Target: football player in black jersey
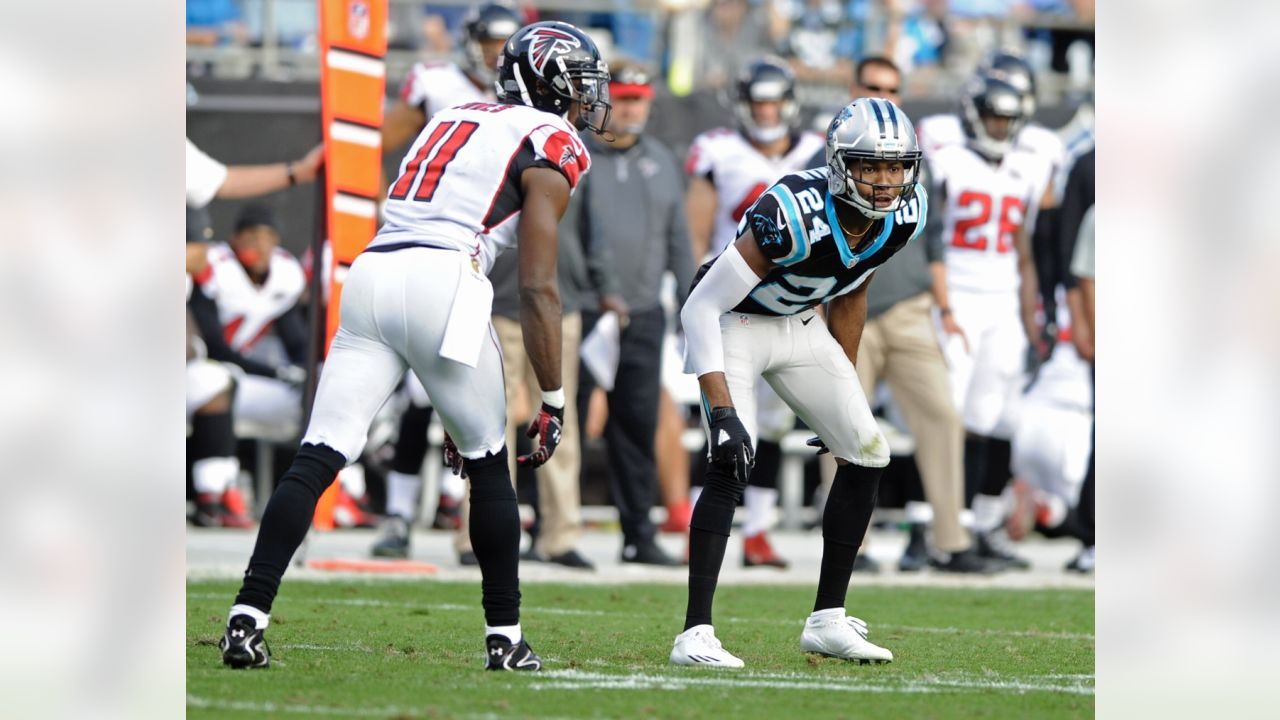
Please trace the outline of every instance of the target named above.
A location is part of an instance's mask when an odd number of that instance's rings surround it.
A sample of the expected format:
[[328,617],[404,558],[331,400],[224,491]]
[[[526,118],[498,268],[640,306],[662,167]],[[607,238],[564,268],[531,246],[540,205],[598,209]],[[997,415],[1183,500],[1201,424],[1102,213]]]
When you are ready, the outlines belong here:
[[[889,459],[888,445],[875,422],[853,367],[866,313],[866,288],[875,269],[923,231],[928,197],[917,184],[921,155],[911,121],[892,101],[861,97],[842,109],[830,123],[826,138],[826,167],[786,175],[764,193],[742,219],[735,243],[701,269],[681,316],[687,339],[686,370],[698,375],[711,454],[706,481],[691,520],[689,596],[684,632],[677,636],[670,658],[673,664],[742,667],[744,662],[723,649],[710,622],[712,602],[734,512],[753,464],[755,384],[763,378],[820,437],[822,449],[835,455],[839,466],[823,515],[824,548],[816,602],[801,636],[801,650],[868,663],[892,661],[892,653],[868,641],[866,623],[845,613],[844,602],[853,564],[874,508],[879,478]],[[816,319],[816,305],[828,303],[828,324]]]

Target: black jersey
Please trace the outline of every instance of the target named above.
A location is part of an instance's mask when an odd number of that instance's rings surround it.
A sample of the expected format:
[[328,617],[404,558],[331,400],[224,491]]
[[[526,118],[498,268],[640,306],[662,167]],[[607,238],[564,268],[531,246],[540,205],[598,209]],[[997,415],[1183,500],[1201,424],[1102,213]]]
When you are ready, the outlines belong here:
[[[874,223],[856,246],[850,247],[835,215],[835,200],[827,191],[827,168],[816,168],[786,175],[761,196],[740,221],[737,232],[740,237],[749,227],[761,252],[775,264],[769,272],[742,302],[733,308],[733,312],[779,316],[792,315],[847,293],[862,285],[873,271],[923,231],[927,214],[927,196],[923,187],[917,184],[913,198],[897,212]],[[693,282],[695,286],[715,261],[714,259],[701,267]]]

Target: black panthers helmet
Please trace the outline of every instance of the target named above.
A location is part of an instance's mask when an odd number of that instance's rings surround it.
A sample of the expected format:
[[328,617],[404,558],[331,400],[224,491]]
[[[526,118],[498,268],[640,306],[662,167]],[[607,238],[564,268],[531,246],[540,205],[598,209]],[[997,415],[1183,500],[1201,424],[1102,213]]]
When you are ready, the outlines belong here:
[[1015,88],[1022,96],[1027,119],[1034,115],[1036,107],[1036,95],[1035,76],[1028,62],[1020,56],[1006,51],[997,51],[986,58],[979,70],[979,74],[998,78]]
[[[967,87],[961,99],[961,123],[970,146],[989,159],[1000,160],[1012,146],[1019,132],[1027,121],[1023,97],[1016,87],[997,77],[990,75],[978,75]],[[982,118],[993,117],[1006,117],[1011,120],[1007,137],[998,139],[988,134]]]
[[463,48],[463,70],[479,83],[487,87],[493,84],[496,78],[495,68],[485,63],[481,42],[497,40],[504,41],[517,31],[523,23],[515,11],[510,7],[501,3],[494,2],[481,5],[470,11],[463,22],[461,44]]
[[[794,131],[799,121],[799,107],[795,99],[796,78],[784,60],[774,57],[764,57],[751,62],[739,74],[737,82],[737,96],[734,109],[736,119],[741,131],[757,143],[770,143]],[[752,114],[751,103],[762,101],[781,101],[780,124],[772,128],[762,128],[757,125]]]
[[608,101],[609,71],[595,43],[577,27],[564,22],[548,21],[524,26],[508,39],[499,62],[497,91],[500,102],[525,105],[564,117],[575,101],[581,105],[579,116],[575,124],[578,129],[603,133],[611,107]]

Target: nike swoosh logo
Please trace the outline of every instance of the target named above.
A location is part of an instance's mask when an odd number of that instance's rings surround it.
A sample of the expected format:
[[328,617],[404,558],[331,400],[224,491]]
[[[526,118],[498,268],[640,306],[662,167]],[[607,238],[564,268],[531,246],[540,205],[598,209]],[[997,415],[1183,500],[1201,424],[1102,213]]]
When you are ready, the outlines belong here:
[[813,320],[813,316],[810,317],[806,319],[801,319],[802,325],[806,326]]

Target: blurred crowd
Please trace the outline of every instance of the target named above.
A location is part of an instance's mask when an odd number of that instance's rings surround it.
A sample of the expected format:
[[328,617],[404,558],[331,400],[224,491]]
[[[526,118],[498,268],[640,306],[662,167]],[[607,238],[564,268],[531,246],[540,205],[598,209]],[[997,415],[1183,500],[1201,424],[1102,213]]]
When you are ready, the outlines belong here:
[[[1033,532],[1079,538],[1082,550],[1069,569],[1092,572],[1092,2],[1057,0],[728,0],[626,4],[601,1],[599,11],[556,12],[550,3],[471,7],[464,4],[392,3],[393,45],[435,59],[416,63],[401,82],[390,77],[383,150],[398,157],[436,109],[492,94],[492,64],[513,23],[562,18],[606,37],[612,75],[612,144],[589,138],[593,167],[564,216],[560,239],[565,351],[565,389],[571,400],[563,444],[546,468],[518,471],[522,497],[534,510],[526,559],[590,569],[577,548],[585,503],[616,506],[621,562],[680,565],[653,541],[657,533],[685,533],[706,462],[696,379],[681,373],[679,311],[696,267],[719,251],[749,203],[782,174],[823,165],[823,137],[801,126],[799,108],[807,84],[836,89],[813,104],[836,107],[858,96],[898,97],[948,76],[951,111],[926,118],[913,117],[928,161],[950,146],[991,149],[1037,157],[1051,169],[1024,216],[1009,220],[1029,241],[1020,260],[1033,267],[1038,292],[1022,309],[1028,341],[1011,352],[997,343],[979,357],[979,334],[955,323],[933,277],[951,272],[944,255],[964,243],[964,220],[938,215],[940,250],[919,258],[921,276],[894,281],[908,288],[872,310],[857,367],[890,440],[893,458],[881,489],[882,521],[910,535],[899,571],[923,571],[971,540],[985,562],[952,570],[988,574],[1026,567],[1015,542]],[[324,306],[328,257],[297,257],[284,248],[312,246],[311,238],[295,238],[266,195],[312,182],[323,169],[320,147],[295,160],[227,166],[187,141],[188,392],[188,519],[197,526],[248,528],[302,431],[309,368],[321,345],[311,312]],[[474,564],[467,538],[465,484],[441,464],[443,434],[420,385],[410,375],[379,415],[362,460],[344,471],[317,515],[318,527],[382,526],[372,555],[410,558],[415,528],[454,532],[459,563]],[[767,540],[783,496],[800,497],[788,524],[813,527],[835,467],[829,456],[816,456],[802,421],[761,401],[759,459],[744,501],[744,563],[785,568]],[[314,51],[314,3],[309,0],[187,0],[188,45],[254,45],[272,26],[280,44]],[[513,250],[494,267],[494,327],[505,351],[509,428],[523,427],[536,410],[536,385],[521,358]],[[960,337],[972,363],[1014,367],[1016,393],[998,430],[970,426],[954,361],[942,351]],[[715,93],[728,98],[721,128],[699,135],[688,149],[672,148],[647,133],[656,96]],[[918,320],[932,345],[929,370],[896,370],[894,330]],[[1075,92],[1074,115],[1060,128],[1033,123],[1048,77]],[[925,412],[944,427],[920,422],[907,388],[923,373],[937,371],[948,408]],[[216,237],[205,206],[238,202],[233,231]],[[996,103],[991,87],[1017,94],[1013,110]],[[937,435],[955,435],[957,451],[938,450]],[[863,553],[858,570],[879,571]],[[508,439],[521,453],[522,433]],[[834,111],[818,113],[823,128]],[[193,74],[213,65],[192,63]]]
[[[765,52],[785,58],[804,88],[844,86],[855,62],[870,55],[887,57],[909,75],[907,96],[942,93],[972,72],[985,52],[999,46],[1020,45],[1035,72],[1063,78],[1063,88],[1052,82],[1053,92],[1078,93],[1088,84],[1086,64],[1093,44],[1093,0],[677,0],[568,2],[521,0],[512,3],[524,21],[562,20],[588,30],[606,54],[619,54],[648,65],[675,95],[727,88],[744,62]],[[191,53],[190,71],[228,77],[315,77],[316,17],[314,0],[191,0],[186,4],[188,46],[221,48],[221,55]],[[394,69],[397,56],[413,59],[445,59],[458,50],[457,38],[472,4],[463,0],[437,3],[391,0],[389,22],[389,60]],[[255,63],[247,54],[232,51],[267,46],[281,50]]]

